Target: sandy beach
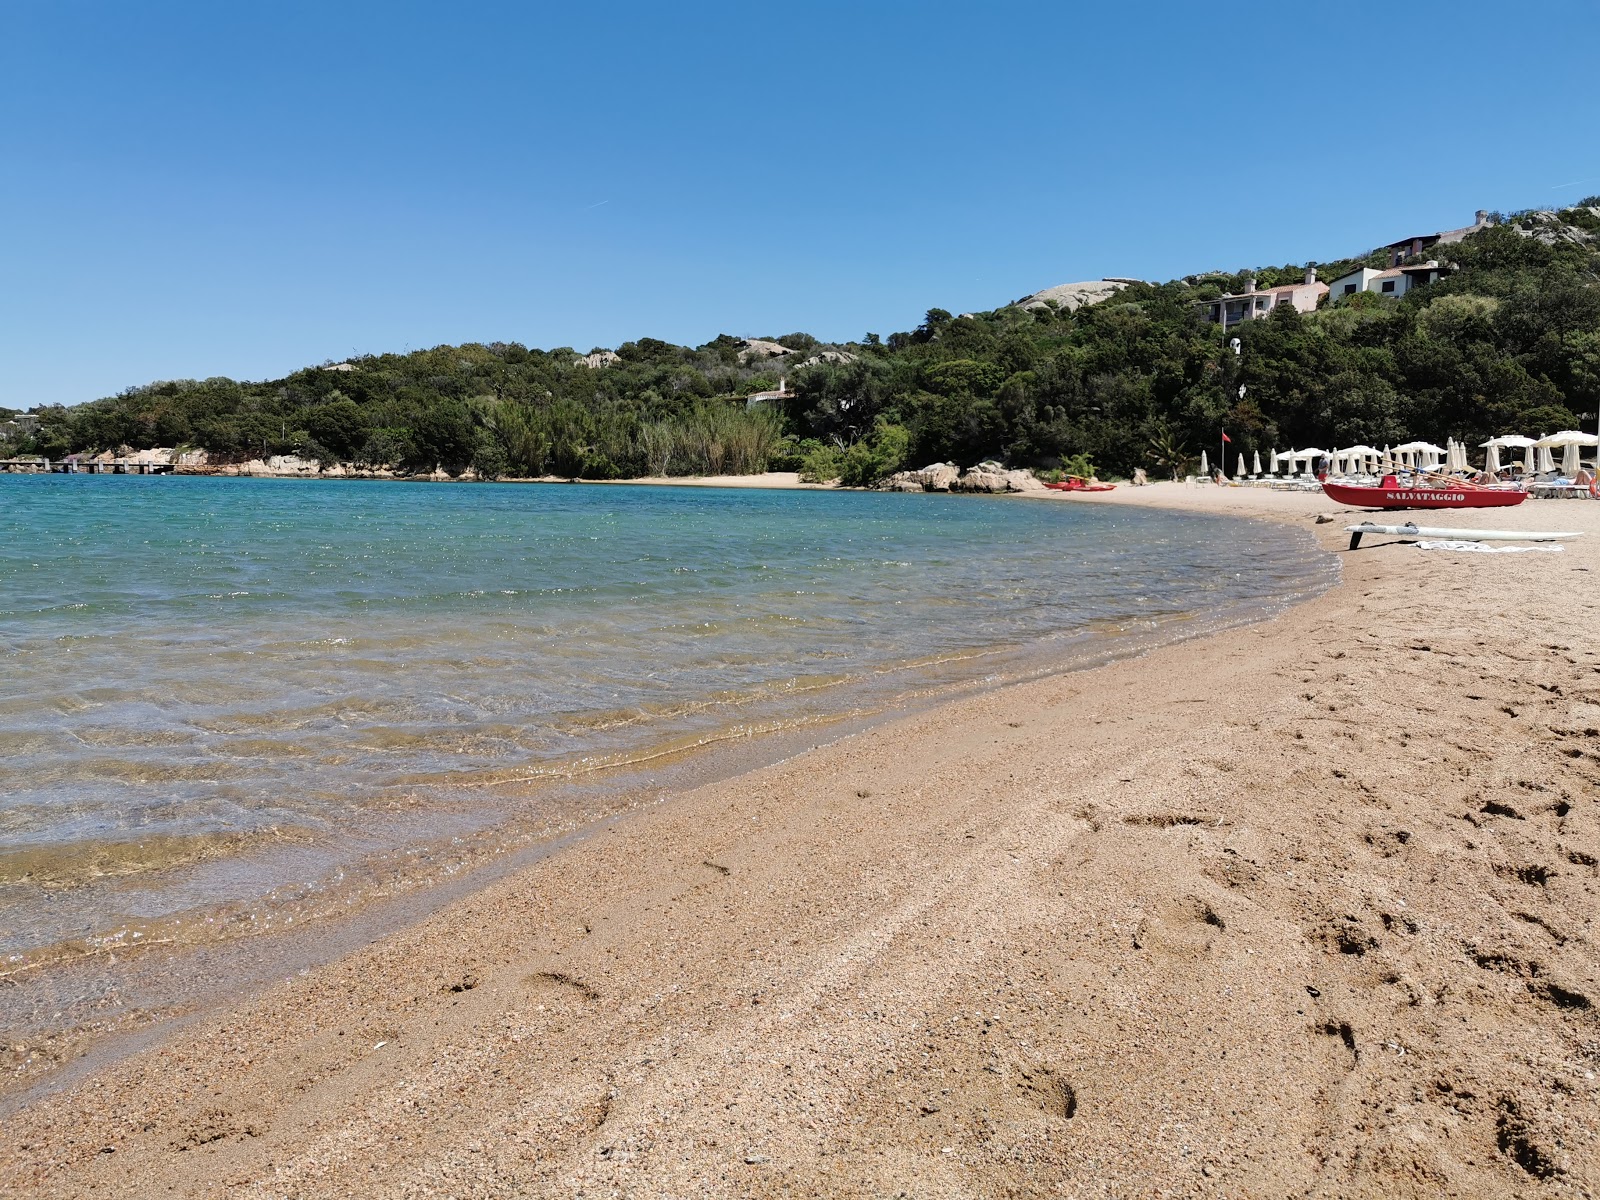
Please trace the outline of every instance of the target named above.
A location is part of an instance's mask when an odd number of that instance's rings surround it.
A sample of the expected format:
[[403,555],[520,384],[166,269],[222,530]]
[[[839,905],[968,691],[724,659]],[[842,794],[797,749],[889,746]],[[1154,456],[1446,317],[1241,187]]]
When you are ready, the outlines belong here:
[[1168,505],[1293,522],[1341,557],[1343,582],[1275,620],[1165,647],[1140,658],[999,690],[894,721],[633,815],[369,948],[188,1025],[169,1040],[5,1117],[0,1192],[8,1196],[473,1197],[548,1196],[1588,1196],[1600,1188],[1600,820],[1599,503],[1560,500],[1439,517],[1450,525],[1585,531],[1558,553],[1432,552],[1378,537],[1346,553],[1348,512],[1318,496],[1160,485],[1057,502]]

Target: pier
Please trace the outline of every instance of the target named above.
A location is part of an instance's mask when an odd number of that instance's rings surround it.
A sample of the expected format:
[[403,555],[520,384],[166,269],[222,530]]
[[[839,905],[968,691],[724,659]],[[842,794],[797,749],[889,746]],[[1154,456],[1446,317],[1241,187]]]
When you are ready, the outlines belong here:
[[125,459],[103,460],[69,458],[55,461],[43,458],[0,459],[0,472],[41,474],[48,473],[129,474],[153,475],[173,473],[173,464],[159,463]]

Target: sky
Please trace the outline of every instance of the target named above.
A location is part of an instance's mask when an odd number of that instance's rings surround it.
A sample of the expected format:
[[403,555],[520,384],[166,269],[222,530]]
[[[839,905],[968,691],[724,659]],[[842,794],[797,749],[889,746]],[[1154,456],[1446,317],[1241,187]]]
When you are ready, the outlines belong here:
[[849,340],[916,326],[927,309],[988,310],[1053,284],[1112,275],[1167,279],[1192,272],[1345,257],[1400,237],[1470,224],[1474,210],[1561,206],[1600,192],[1599,4],[1560,0],[1519,8],[1470,0],[1315,3],[959,3],[493,3],[0,0],[0,407],[78,403],[163,378],[265,379],[346,356],[473,341],[588,350],[646,336],[697,346],[722,333]]

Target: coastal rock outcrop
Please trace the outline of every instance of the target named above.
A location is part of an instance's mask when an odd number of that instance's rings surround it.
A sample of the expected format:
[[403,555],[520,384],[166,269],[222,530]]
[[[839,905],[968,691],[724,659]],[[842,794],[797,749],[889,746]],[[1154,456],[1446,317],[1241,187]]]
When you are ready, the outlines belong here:
[[982,463],[963,472],[951,463],[936,463],[920,470],[902,471],[891,476],[880,485],[881,490],[912,492],[916,491],[943,492],[957,491],[991,493],[1012,493],[1044,490],[1044,486],[1028,469],[1007,469],[1001,464],[990,461]]
[[995,493],[1022,492],[1044,490],[1044,486],[1029,470],[1021,469],[1008,470],[998,463],[987,461],[965,471],[954,485],[953,490],[970,492]]
[[224,465],[218,474],[250,477],[300,477],[320,475],[321,465],[315,459],[303,459],[296,455],[274,455],[265,459],[257,458],[242,463]]
[[583,366],[594,369],[601,369],[622,361],[620,355],[610,350],[598,350],[588,355],[574,358],[574,365]]
[[898,472],[887,479],[882,486],[884,490],[949,492],[961,474],[960,469],[949,463],[936,463],[921,469]]

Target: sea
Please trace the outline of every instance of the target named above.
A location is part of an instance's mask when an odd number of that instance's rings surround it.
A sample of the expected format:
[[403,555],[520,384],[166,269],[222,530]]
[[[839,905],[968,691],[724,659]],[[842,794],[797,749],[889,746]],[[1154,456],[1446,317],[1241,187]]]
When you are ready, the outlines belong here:
[[[1305,533],[1261,522],[1085,503],[951,495],[634,486],[514,485],[67,475],[0,475],[0,983],[36,983],[76,963],[124,960],[144,947],[197,947],[329,923],[379,900],[429,890],[670,797],[698,781],[780,758],[922,704],[1109,659],[1264,616],[1329,586],[1337,569]],[[63,1019],[74,985],[61,985],[13,1024]]]

